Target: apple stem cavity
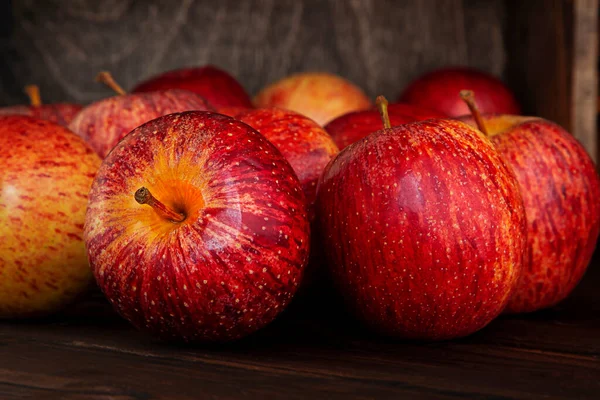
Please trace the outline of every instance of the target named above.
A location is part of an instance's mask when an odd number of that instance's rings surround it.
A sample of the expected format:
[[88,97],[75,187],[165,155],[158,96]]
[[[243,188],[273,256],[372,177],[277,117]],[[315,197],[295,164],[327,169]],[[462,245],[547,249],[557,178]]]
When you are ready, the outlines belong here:
[[114,91],[119,95],[126,95],[127,93],[114,79],[111,74],[107,71],[102,71],[98,73],[95,79],[96,81],[104,84]]
[[135,193],[134,197],[136,201],[140,204],[146,204],[150,206],[155,210],[157,214],[164,218],[176,223],[183,222],[186,217],[185,215],[174,211],[155,198],[147,188],[141,186]]
[[39,87],[36,85],[29,85],[25,86],[24,91],[27,95],[29,97],[30,103],[31,106],[38,107],[42,105],[41,97]]
[[387,129],[391,128],[391,124],[388,112],[388,102],[386,98],[382,95],[378,95],[376,99],[376,104],[382,119],[383,124],[385,129]]
[[487,136],[489,135],[484,123],[480,112],[475,101],[475,96],[473,91],[469,90],[460,90],[460,96],[467,105],[477,125],[478,129],[482,132]]

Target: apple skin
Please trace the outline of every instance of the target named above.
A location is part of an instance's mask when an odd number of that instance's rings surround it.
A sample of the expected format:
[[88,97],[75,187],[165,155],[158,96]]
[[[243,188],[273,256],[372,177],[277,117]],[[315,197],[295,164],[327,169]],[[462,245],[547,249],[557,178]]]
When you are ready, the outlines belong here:
[[306,199],[310,220],[314,220],[314,205],[318,181],[326,165],[340,152],[333,140],[323,128],[311,119],[295,112],[276,108],[266,108],[246,111],[233,116],[255,129],[270,141],[277,148],[290,164],[299,179]]
[[84,108],[69,125],[70,129],[87,141],[103,159],[119,141],[132,130],[146,122],[164,115],[179,112],[195,110],[212,110],[211,106],[201,97],[194,93],[183,90],[167,90],[161,91],[115,96],[98,101]]
[[[309,250],[309,226],[303,193],[291,166],[271,143],[249,126],[224,115],[207,112],[187,112],[168,115],[146,123],[125,137],[104,160],[91,191],[85,227],[85,238],[90,262],[98,284],[118,312],[138,328],[147,330],[165,339],[199,342],[226,341],[241,338],[268,324],[287,306],[301,281]],[[133,193],[142,186],[147,187],[162,203],[188,215],[183,222],[175,223],[161,218],[150,206],[137,204]]]
[[464,67],[453,67],[436,70],[428,73],[411,82],[399,96],[398,101],[432,109],[452,117],[459,117],[469,113],[469,109],[459,95],[460,90],[473,90],[477,95],[477,104],[481,113],[515,114],[520,114],[520,107],[514,95],[504,83],[494,76],[475,69]]
[[92,282],[92,275],[88,265],[83,238],[83,228],[88,192],[101,160],[86,143],[67,129],[55,123],[26,116],[0,116],[0,202],[0,318],[20,318],[40,316],[53,313],[69,303],[86,290]]
[[373,104],[360,88],[340,77],[332,74],[312,72],[295,74],[271,84],[261,90],[254,99],[255,106],[264,108],[277,107],[291,110],[304,115],[312,119],[322,126],[341,115],[354,111],[371,108]]
[[504,309],[519,277],[525,245],[525,218],[522,200],[515,177],[488,140],[478,131],[459,121],[447,120],[428,120],[399,126],[376,132],[346,148],[327,166],[319,183],[317,198],[317,216],[328,254],[331,276],[351,309],[372,329],[394,337],[427,340],[449,339],[468,335],[484,327]]
[[58,103],[54,104],[44,104],[37,106],[32,106],[20,105],[0,108],[0,116],[5,115],[25,115],[50,121],[66,127],[83,108],[81,105],[69,103]]
[[[342,115],[327,124],[325,128],[337,145],[341,150],[353,143],[378,130],[383,129],[383,123],[379,111],[375,109],[357,111]],[[436,111],[401,103],[397,103],[388,105],[388,113],[392,127],[412,122],[420,121],[435,118],[443,118],[448,116]]]
[[201,67],[187,68],[174,70],[155,76],[138,84],[133,90],[134,93],[139,92],[148,92],[160,90],[177,89],[187,90],[195,93],[203,97],[215,108],[226,107],[237,107],[252,108],[252,103],[248,94],[239,82],[227,72],[211,65]]
[[[504,159],[513,169],[521,188],[527,217],[527,235],[528,241],[522,276],[505,312],[510,313],[530,312],[550,307],[565,299],[573,290],[584,274],[591,259],[600,230],[600,181],[593,162],[579,142],[570,134],[558,125],[540,118],[501,115],[497,116],[484,115],[483,119],[490,134],[490,139]],[[475,122],[467,117],[465,121],[475,126]]]

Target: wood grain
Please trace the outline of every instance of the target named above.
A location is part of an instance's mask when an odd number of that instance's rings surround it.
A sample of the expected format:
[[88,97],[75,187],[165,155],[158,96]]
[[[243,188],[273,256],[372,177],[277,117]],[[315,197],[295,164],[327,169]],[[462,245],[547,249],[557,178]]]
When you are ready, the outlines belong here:
[[381,93],[393,99],[409,80],[428,70],[449,64],[469,64],[499,75],[503,71],[505,60],[502,35],[503,1],[482,2],[473,0],[425,0],[406,2],[363,0],[257,0],[249,1],[225,0],[217,2],[206,0],[152,0],[143,2],[130,0],[72,0],[66,3],[58,0],[22,0],[14,3],[14,22],[7,48],[0,48],[6,65],[0,72],[0,103],[9,104],[26,101],[21,87],[28,82],[41,84],[44,99],[51,101],[68,100],[86,103],[110,94],[103,87],[93,82],[94,75],[101,69],[110,69],[125,87],[132,87],[136,81],[161,71],[182,66],[214,63],[233,72],[252,94],[267,83],[297,71],[322,70],[340,74],[359,84],[373,97]]

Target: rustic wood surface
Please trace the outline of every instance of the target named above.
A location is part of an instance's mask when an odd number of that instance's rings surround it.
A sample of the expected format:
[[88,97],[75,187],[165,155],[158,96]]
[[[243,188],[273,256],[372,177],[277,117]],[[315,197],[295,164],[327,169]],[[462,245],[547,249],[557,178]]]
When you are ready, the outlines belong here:
[[4,400],[21,399],[127,400],[166,399],[174,400],[251,398],[312,399],[454,399],[458,397],[477,399],[599,399],[600,395],[600,296],[597,288],[600,283],[600,253],[596,255],[588,273],[571,298],[555,308],[529,315],[501,317],[480,332],[460,340],[435,343],[405,342],[382,338],[365,331],[330,303],[316,305],[306,300],[297,304],[266,329],[240,342],[228,345],[192,347],[160,343],[134,330],[116,316],[105,302],[98,299],[88,300],[58,317],[34,322],[0,322],[0,398]]

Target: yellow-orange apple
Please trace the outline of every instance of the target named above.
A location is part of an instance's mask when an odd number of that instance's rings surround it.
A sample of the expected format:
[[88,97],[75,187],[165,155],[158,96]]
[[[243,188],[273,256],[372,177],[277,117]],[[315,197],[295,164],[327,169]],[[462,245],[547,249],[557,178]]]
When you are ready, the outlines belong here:
[[0,318],[11,318],[43,315],[56,311],[82,293],[91,282],[92,275],[88,265],[83,238],[83,230],[88,192],[101,160],[83,140],[62,126],[48,121],[25,116],[0,116]]
[[373,104],[360,88],[348,81],[338,76],[327,73],[305,73],[295,74],[276,82],[266,87],[255,97],[254,102],[257,107],[278,107],[295,111],[309,117],[322,125],[346,113],[370,108]]

